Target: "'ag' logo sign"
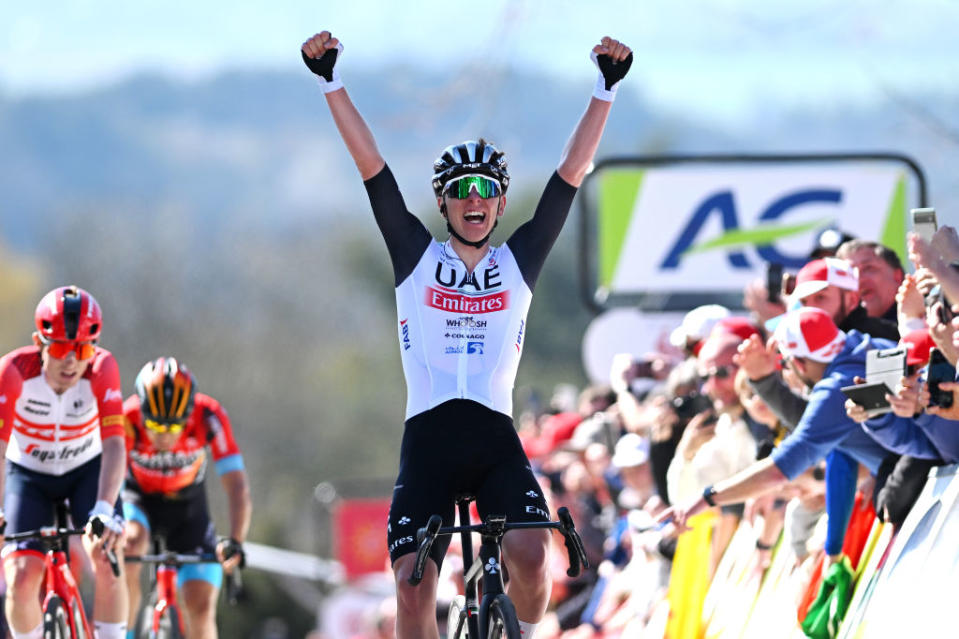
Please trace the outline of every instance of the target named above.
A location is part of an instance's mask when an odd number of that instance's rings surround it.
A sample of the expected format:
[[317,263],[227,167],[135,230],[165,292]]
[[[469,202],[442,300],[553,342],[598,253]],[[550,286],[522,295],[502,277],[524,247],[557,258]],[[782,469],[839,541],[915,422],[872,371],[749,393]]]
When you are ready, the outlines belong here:
[[921,201],[908,197],[920,179],[910,180],[910,171],[919,171],[908,159],[891,156],[787,156],[738,158],[732,156],[703,158],[612,160],[599,163],[584,185],[587,226],[583,244],[586,296],[590,303],[614,300],[656,310],[687,310],[708,300],[731,305],[741,304],[743,286],[764,274],[766,263],[778,263],[794,272],[806,262],[820,232],[831,227],[859,238],[880,241],[905,257],[906,212]]
[[[807,255],[790,255],[778,250],[774,242],[779,239],[806,233],[828,225],[832,220],[824,219],[797,224],[767,224],[771,221],[777,220],[794,209],[811,203],[828,204],[839,204],[843,198],[839,189],[817,189],[790,193],[773,202],[758,217],[760,225],[752,229],[741,228],[732,191],[726,190],[710,195],[697,207],[660,265],[662,269],[677,269],[684,253],[714,249],[727,249],[726,255],[731,267],[749,269],[753,267],[740,247],[744,244],[753,244],[762,260],[798,269],[808,260]],[[708,219],[714,215],[721,220],[725,233],[699,245],[694,244]]]

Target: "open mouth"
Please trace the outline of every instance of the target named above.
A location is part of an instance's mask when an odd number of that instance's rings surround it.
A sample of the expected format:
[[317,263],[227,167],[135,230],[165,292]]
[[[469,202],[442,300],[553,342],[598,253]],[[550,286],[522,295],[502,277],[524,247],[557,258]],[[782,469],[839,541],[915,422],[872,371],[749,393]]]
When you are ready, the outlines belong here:
[[472,224],[480,225],[485,222],[486,214],[480,211],[469,211],[465,213],[464,218],[467,223]]

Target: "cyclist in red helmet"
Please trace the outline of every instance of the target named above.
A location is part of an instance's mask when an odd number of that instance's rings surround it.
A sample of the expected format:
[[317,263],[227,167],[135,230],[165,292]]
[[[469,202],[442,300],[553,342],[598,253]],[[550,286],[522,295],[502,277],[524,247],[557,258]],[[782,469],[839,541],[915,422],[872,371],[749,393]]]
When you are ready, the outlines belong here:
[[[123,482],[125,450],[121,387],[118,366],[112,354],[97,345],[102,326],[101,308],[91,294],[73,285],[52,290],[37,305],[32,346],[17,349],[0,358],[0,462],[0,483],[5,498],[0,520],[10,534],[53,525],[53,502],[67,498],[74,525],[88,524],[82,544],[93,560],[96,586],[93,617],[99,639],[122,639],[126,636],[127,594],[122,577],[115,577],[107,557],[115,553],[122,571],[122,514],[119,494]],[[40,639],[42,634],[41,606],[38,597],[44,570],[41,548],[34,542],[4,545],[2,555],[8,591],[5,611],[15,639]],[[93,536],[88,523],[96,517],[104,523],[104,534],[99,539]]]
[[[318,78],[337,127],[365,183],[377,223],[385,239],[393,265],[398,313],[397,333],[408,390],[406,421],[386,536],[397,586],[397,637],[438,637],[435,613],[437,575],[449,538],[434,543],[422,584],[414,588],[407,583],[415,557],[417,529],[433,514],[442,514],[446,525],[452,524],[455,497],[465,492],[475,496],[480,515],[505,514],[510,521],[542,521],[549,518],[548,506],[519,441],[512,423],[512,390],[525,337],[527,313],[538,274],[565,221],[574,195],[588,171],[603,132],[614,96],[633,59],[629,47],[606,36],[591,51],[599,72],[593,96],[572,134],[556,170],[547,183],[533,215],[500,246],[490,246],[489,239],[505,208],[509,176],[503,152],[482,138],[448,146],[434,163],[432,184],[440,214],[447,220],[449,240],[436,241],[422,223],[407,210],[398,186],[369,129],[344,88],[335,65],[343,46],[325,30],[306,41],[301,49],[305,64]],[[531,637],[547,606],[550,590],[548,565],[549,533],[540,528],[508,531],[503,540],[504,559],[510,575],[509,595],[514,603],[524,637]]]
[[[168,550],[187,554],[216,552],[222,564],[194,564],[181,567],[178,572],[178,585],[185,607],[189,636],[193,639],[217,638],[215,615],[217,593],[222,581],[223,570],[230,571],[243,562],[243,546],[251,519],[250,491],[241,453],[234,439],[230,419],[219,403],[210,396],[196,392],[196,380],[188,368],[173,357],[161,357],[144,365],[135,380],[136,393],[124,401],[129,451],[123,505],[127,526],[127,554],[143,554],[148,551],[152,534],[163,536]],[[211,459],[228,498],[230,536],[218,542],[210,516],[204,485],[208,463]],[[126,572],[131,605],[129,622],[132,629],[141,597],[139,564],[132,564]]]

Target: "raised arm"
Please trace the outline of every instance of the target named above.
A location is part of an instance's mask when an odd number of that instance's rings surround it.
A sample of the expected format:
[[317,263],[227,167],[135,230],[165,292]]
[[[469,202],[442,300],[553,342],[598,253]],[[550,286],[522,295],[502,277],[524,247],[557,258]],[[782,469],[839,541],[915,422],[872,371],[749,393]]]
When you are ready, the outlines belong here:
[[327,31],[323,31],[306,40],[301,48],[302,56],[306,65],[318,78],[337,128],[364,181],[378,174],[384,167],[385,161],[380,154],[371,131],[350,98],[335,68],[336,63],[343,50],[342,44]]
[[629,69],[632,62],[632,52],[625,44],[608,37],[603,37],[600,43],[593,48],[591,57],[600,71],[596,88],[585,112],[577,124],[567,144],[557,170],[561,178],[574,187],[580,186],[592,162],[603,132],[619,82]]

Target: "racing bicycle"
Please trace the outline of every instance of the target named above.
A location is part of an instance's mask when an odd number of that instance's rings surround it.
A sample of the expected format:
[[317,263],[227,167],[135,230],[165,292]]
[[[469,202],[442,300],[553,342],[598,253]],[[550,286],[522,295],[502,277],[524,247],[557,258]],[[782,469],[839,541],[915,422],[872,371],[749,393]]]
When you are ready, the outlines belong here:
[[[480,524],[442,527],[442,518],[438,515],[431,516],[426,526],[417,531],[418,548],[413,571],[407,582],[415,586],[422,580],[430,550],[437,536],[460,533],[464,559],[473,557],[471,533],[479,533],[481,541],[478,555],[469,568],[464,560],[464,594],[456,596],[450,606],[447,622],[447,639],[521,639],[520,631],[514,605],[505,593],[501,557],[501,539],[508,530],[530,528],[549,528],[558,530],[563,536],[569,559],[568,575],[573,578],[580,574],[581,568],[589,566],[583,545],[568,509],[563,507],[558,510],[558,521],[508,523],[504,515],[489,515]],[[460,522],[470,522],[469,505],[474,498],[470,495],[462,495],[455,498]],[[481,583],[482,598],[477,597]]]
[[[203,563],[219,563],[217,556],[213,553],[183,554],[167,551],[164,545],[163,538],[159,536],[153,539],[155,553],[125,557],[125,561],[155,565],[151,583],[150,594],[146,599],[137,617],[134,635],[137,639],[183,639],[185,635],[185,627],[177,596],[177,582],[178,568],[185,565]],[[232,605],[236,605],[240,584],[238,569],[225,576],[227,598]]]
[[[4,538],[6,542],[38,540],[43,548],[45,571],[44,598],[42,603],[44,639],[94,639],[94,633],[85,613],[76,580],[70,568],[69,547],[69,537],[86,534],[84,530],[67,528],[67,509],[64,500],[55,504],[55,521],[53,526],[9,535]],[[93,519],[93,533],[99,537],[103,532],[103,523],[98,519]],[[115,555],[107,553],[115,576],[119,576],[119,567]]]

